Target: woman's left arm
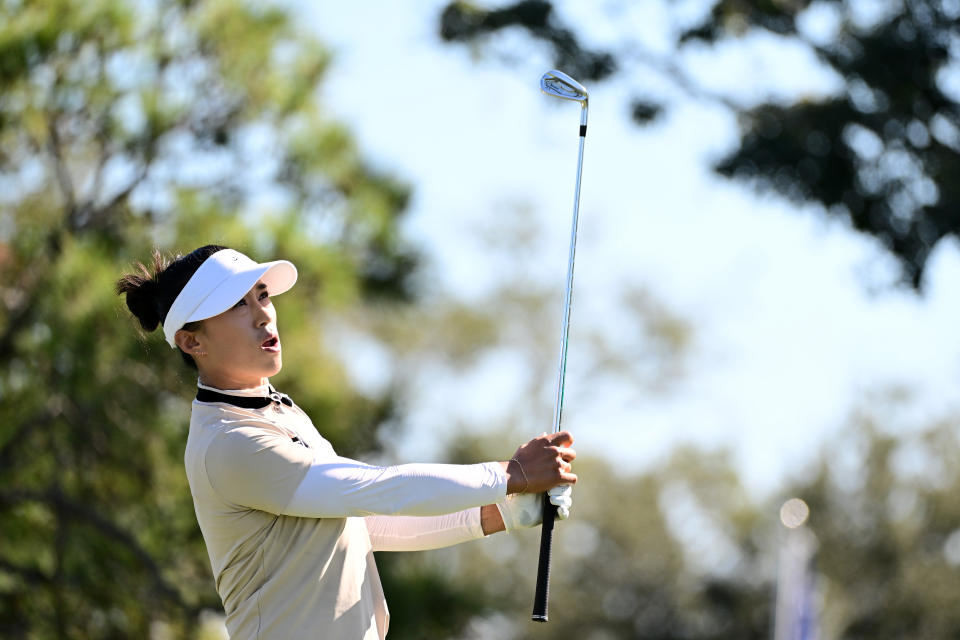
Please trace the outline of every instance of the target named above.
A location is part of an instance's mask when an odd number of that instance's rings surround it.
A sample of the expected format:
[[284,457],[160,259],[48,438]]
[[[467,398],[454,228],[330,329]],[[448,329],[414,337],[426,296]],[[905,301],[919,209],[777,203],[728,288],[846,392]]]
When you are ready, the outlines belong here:
[[417,551],[441,548],[480,538],[504,530],[504,523],[499,511],[495,505],[487,505],[477,508],[472,508],[449,514],[437,516],[366,516],[365,520],[374,551]]
[[[536,526],[542,522],[542,497],[538,494],[517,494],[508,497],[500,503],[465,510],[450,514],[437,516],[367,516],[365,519],[374,551],[415,551],[442,548],[486,536],[501,531],[509,531]],[[567,519],[572,505],[572,486],[556,486],[548,492],[550,503],[557,507],[556,517],[561,520]]]

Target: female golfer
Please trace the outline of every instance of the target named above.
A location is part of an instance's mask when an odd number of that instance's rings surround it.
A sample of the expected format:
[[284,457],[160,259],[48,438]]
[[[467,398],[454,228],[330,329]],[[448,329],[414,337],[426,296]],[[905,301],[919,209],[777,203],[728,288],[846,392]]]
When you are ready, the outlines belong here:
[[185,451],[185,465],[196,512],[232,638],[318,638],[351,640],[385,638],[389,618],[372,551],[420,550],[443,547],[497,532],[540,524],[539,494],[548,490],[561,518],[566,518],[571,504],[570,488],[578,479],[571,471],[572,437],[566,432],[536,438],[519,447],[510,460],[470,465],[410,464],[381,468],[339,456],[291,399],[273,389],[268,379],[281,370],[281,344],[272,297],[289,290],[298,278],[295,266],[284,260],[260,264],[232,249],[210,244],[168,263],[156,255],[152,270],[143,265],[118,281],[117,290],[147,332],[161,325],[166,339],[200,375]]

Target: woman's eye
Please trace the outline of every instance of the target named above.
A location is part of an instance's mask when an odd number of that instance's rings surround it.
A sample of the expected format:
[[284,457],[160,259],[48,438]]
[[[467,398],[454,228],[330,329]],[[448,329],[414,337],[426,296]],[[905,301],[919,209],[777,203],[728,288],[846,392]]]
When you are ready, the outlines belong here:
[[242,299],[235,304],[235,308],[237,307],[244,306],[246,303],[245,299]]
[[259,296],[260,301],[261,300],[263,300],[269,298],[269,293],[265,291]]

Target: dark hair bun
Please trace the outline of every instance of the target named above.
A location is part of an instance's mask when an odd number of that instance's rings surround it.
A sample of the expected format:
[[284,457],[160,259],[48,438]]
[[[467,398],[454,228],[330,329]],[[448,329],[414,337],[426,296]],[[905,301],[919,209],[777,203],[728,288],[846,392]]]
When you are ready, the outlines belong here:
[[152,332],[157,328],[162,320],[159,310],[159,299],[160,289],[155,275],[165,266],[159,254],[154,255],[154,269],[153,273],[142,263],[136,263],[136,273],[125,275],[117,283],[116,290],[119,295],[125,295],[126,304],[131,313],[135,316],[145,331]]
[[154,251],[152,268],[140,263],[135,263],[135,272],[124,276],[117,281],[116,290],[119,295],[125,295],[127,307],[146,331],[151,332],[163,322],[170,308],[181,291],[191,277],[209,256],[228,247],[220,245],[205,245],[184,256],[178,256],[170,262],[158,252]]

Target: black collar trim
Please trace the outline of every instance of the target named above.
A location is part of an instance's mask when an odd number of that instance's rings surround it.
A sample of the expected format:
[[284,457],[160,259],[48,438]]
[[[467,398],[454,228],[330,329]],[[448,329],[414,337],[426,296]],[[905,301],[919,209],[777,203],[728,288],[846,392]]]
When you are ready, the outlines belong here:
[[201,402],[221,402],[248,409],[262,409],[268,406],[272,403],[281,403],[287,406],[293,406],[292,400],[286,395],[278,392],[270,386],[270,394],[267,396],[253,397],[255,396],[237,396],[222,393],[203,388],[198,388],[196,399]]

